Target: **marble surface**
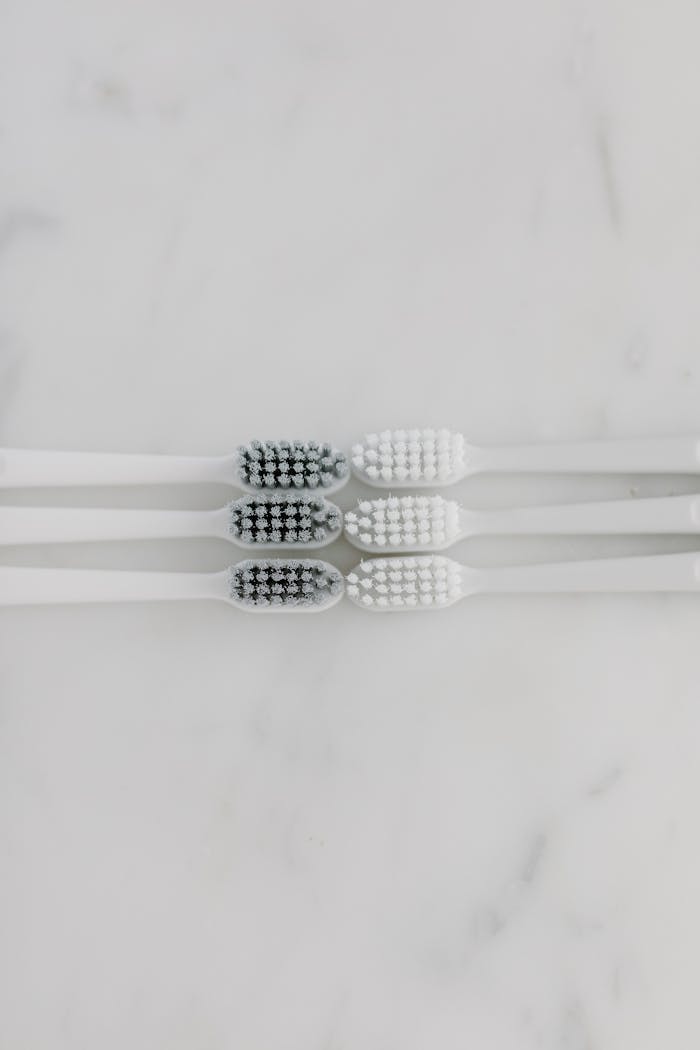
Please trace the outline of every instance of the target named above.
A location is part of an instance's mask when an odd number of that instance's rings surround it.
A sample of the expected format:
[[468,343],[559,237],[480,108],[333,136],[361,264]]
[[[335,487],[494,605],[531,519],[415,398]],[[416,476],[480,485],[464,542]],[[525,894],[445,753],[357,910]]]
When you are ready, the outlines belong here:
[[[346,603],[318,618],[248,617],[216,604],[0,610],[0,1046],[5,1050],[216,1050],[233,1047],[273,1050],[462,1050],[642,1050],[698,1044],[696,961],[700,924],[698,601],[694,596],[476,598],[435,616],[373,617]],[[700,413],[700,237],[697,37],[700,11],[695,3],[475,0],[466,3],[314,2],[7,0],[0,14],[0,445],[217,454],[252,436],[329,436],[345,447],[367,427],[449,425],[483,442],[674,433],[697,430]],[[195,541],[4,549],[4,564],[216,569],[233,558],[225,543]],[[696,490],[694,478],[464,482],[455,495],[474,506]],[[454,554],[477,565],[694,547],[693,538],[469,542]],[[2,493],[2,502],[217,507],[232,490]],[[357,560],[342,542],[330,554],[344,570]]]

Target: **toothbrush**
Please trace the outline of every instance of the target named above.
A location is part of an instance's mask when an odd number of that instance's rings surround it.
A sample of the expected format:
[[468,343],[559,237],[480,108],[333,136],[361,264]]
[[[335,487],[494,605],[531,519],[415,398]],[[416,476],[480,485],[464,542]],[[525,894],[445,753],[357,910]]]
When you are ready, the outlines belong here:
[[321,560],[264,559],[243,561],[219,573],[144,572],[0,567],[0,605],[44,604],[65,603],[213,599],[222,600],[245,612],[314,612],[333,607],[341,598],[345,589],[342,574],[330,564]]
[[358,549],[371,553],[440,551],[465,538],[477,535],[507,535],[530,534],[548,535],[633,534],[692,534],[700,532],[700,497],[694,495],[634,500],[611,500],[605,502],[486,511],[465,510],[455,500],[448,500],[439,495],[425,496],[409,496],[359,500],[356,510],[345,513],[345,536]]
[[482,472],[530,473],[700,473],[700,439],[692,437],[481,447],[467,444],[463,434],[445,429],[416,429],[412,430],[391,430],[368,434],[352,448],[352,470],[361,481],[376,487],[411,488],[452,484],[468,476]]
[[75,508],[0,507],[0,545],[161,538],[209,537],[225,539],[244,548],[295,546],[314,550],[325,546],[341,535],[342,513],[335,504],[316,494],[281,493],[274,495],[261,493],[242,497],[217,510],[205,511],[138,510]]
[[342,487],[348,479],[349,471],[346,456],[327,442],[305,441],[254,441],[239,447],[236,453],[217,457],[193,457],[154,455],[44,451],[33,450],[0,449],[0,488],[49,487],[63,486],[216,483],[234,485],[254,492],[262,490],[304,490],[323,489],[329,493]]
[[356,604],[371,611],[396,611],[431,610],[448,607],[463,598],[482,593],[647,592],[700,591],[700,555],[696,553],[675,554],[498,568],[476,569],[439,555],[389,559],[371,559],[363,562],[345,578],[347,594]]

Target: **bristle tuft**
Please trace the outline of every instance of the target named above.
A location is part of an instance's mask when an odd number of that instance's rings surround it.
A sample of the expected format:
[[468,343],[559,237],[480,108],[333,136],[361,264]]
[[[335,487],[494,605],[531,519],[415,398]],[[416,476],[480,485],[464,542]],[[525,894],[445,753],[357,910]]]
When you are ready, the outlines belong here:
[[342,523],[342,516],[337,507],[319,495],[282,493],[276,496],[261,493],[257,495],[245,496],[229,504],[229,532],[232,537],[242,543],[253,546],[268,545],[305,545],[325,543],[339,533]]
[[436,495],[429,497],[406,496],[384,499],[362,500],[355,511],[347,512],[345,516],[345,529],[351,541],[359,541],[363,546],[389,551],[436,549],[454,542],[459,536],[459,508],[457,503]]
[[238,448],[238,470],[240,481],[246,486],[262,490],[283,490],[316,489],[332,486],[347,476],[348,466],[345,454],[326,443],[311,441],[254,441]]
[[438,608],[448,605],[462,597],[461,567],[451,559],[439,556],[422,556],[413,558],[375,559],[365,561],[347,577],[347,595],[365,608],[380,610],[399,609]]
[[466,446],[463,435],[444,429],[438,429],[384,431],[379,434],[366,434],[363,442],[354,446],[352,450],[352,462],[358,474],[373,484],[384,485],[396,484],[407,487],[413,484],[444,484],[455,480],[463,474],[466,466]]
[[323,606],[342,591],[344,585],[341,573],[323,562],[314,560],[273,559],[265,560],[245,560],[229,569],[229,592],[232,600],[256,608],[285,607],[289,608]]

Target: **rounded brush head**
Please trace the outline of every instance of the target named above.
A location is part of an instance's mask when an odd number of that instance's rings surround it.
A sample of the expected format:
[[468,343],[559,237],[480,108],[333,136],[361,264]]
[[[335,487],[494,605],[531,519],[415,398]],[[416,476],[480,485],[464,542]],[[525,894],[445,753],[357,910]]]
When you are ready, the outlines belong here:
[[466,444],[462,434],[447,430],[418,429],[414,430],[389,430],[365,435],[363,441],[352,447],[352,466],[357,477],[373,486],[416,487],[450,484],[465,476],[467,471]]
[[253,490],[309,490],[322,489],[330,491],[340,488],[348,478],[349,470],[346,455],[327,443],[311,441],[261,441],[256,440],[238,448],[238,477],[243,487]]
[[242,497],[229,504],[228,532],[231,539],[243,546],[300,546],[311,548],[323,547],[340,535],[342,524],[342,515],[338,507],[319,495],[304,493],[280,493],[276,495],[262,493]]
[[461,534],[459,505],[454,501],[449,501],[438,495],[428,496],[409,496],[359,501],[356,511],[347,512],[345,516],[345,530],[348,541],[360,549],[372,552],[438,550],[446,548],[459,539]]
[[463,568],[456,562],[441,555],[386,559],[372,559],[361,563],[346,579],[347,596],[362,607],[374,611],[403,611],[444,608],[464,596],[461,573]]
[[343,575],[327,562],[309,559],[250,559],[239,563],[228,570],[230,600],[239,607],[249,611],[263,611],[314,612],[328,608],[340,600],[344,591]]

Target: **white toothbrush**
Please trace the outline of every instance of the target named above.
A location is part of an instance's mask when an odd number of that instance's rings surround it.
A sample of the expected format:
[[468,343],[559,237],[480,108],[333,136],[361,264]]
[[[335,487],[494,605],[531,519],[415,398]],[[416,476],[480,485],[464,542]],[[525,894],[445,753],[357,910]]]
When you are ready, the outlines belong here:
[[303,441],[253,441],[229,455],[214,457],[192,457],[155,455],[40,451],[36,450],[0,449],[0,488],[49,487],[59,486],[218,483],[241,487],[250,491],[322,489],[329,493],[337,490],[348,480],[349,472],[346,456],[327,442]]
[[425,496],[409,496],[359,500],[356,510],[345,513],[345,536],[358,549],[371,553],[440,551],[465,538],[477,535],[693,534],[700,532],[700,496],[683,496],[551,506],[531,507],[490,511],[466,510],[453,500],[448,500],[439,495]]
[[452,484],[469,475],[486,472],[521,473],[700,473],[700,438],[689,437],[482,447],[468,444],[462,434],[445,429],[416,429],[412,430],[390,430],[366,435],[352,450],[352,467],[356,476],[368,484],[379,487],[410,488]]
[[225,601],[246,612],[315,612],[330,608],[340,600],[344,591],[343,576],[333,565],[319,560],[262,559],[243,561],[219,573],[146,572],[0,567],[0,605],[188,600],[213,599]]
[[371,559],[363,562],[346,577],[346,590],[350,599],[363,608],[373,611],[401,612],[445,608],[468,596],[483,593],[646,592],[700,591],[700,556],[697,552],[665,555],[481,569],[472,568],[440,555],[387,559]]
[[337,506],[319,495],[288,493],[273,495],[261,493],[242,497],[219,509],[210,511],[142,510],[75,508],[0,507],[0,545],[167,538],[208,537],[226,539],[245,549],[265,547],[303,547],[310,550],[326,546],[341,534],[342,514]]

